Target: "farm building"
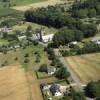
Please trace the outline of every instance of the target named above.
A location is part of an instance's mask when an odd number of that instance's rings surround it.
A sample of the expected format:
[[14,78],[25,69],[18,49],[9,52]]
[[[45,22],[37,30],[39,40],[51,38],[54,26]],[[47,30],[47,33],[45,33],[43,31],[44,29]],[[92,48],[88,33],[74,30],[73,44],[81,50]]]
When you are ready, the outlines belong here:
[[93,37],[91,41],[95,43],[96,44],[100,44],[100,37],[94,37],[94,39]]
[[55,96],[62,96],[64,94],[61,93],[60,86],[57,84],[53,84],[50,88],[51,93]]

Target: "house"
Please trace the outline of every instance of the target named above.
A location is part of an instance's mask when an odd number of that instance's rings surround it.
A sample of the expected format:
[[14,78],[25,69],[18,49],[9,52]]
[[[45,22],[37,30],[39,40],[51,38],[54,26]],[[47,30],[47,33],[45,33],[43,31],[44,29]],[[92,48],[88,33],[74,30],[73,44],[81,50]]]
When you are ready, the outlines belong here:
[[55,96],[62,96],[61,90],[60,89],[60,85],[56,84],[52,84],[50,88],[51,93]]
[[91,41],[95,43],[96,44],[100,44],[100,37],[94,37],[94,39],[93,37]]
[[42,42],[46,43],[52,41],[53,39],[54,34],[51,34],[47,35],[43,35],[42,38]]
[[49,88],[48,84],[44,83],[43,83],[39,85],[41,86],[40,87],[45,90],[45,89],[49,89]]
[[21,41],[23,41],[27,39],[28,38],[24,35],[22,36],[18,36],[18,40]]
[[53,75],[56,71],[56,68],[52,66],[47,66],[47,72],[49,75]]

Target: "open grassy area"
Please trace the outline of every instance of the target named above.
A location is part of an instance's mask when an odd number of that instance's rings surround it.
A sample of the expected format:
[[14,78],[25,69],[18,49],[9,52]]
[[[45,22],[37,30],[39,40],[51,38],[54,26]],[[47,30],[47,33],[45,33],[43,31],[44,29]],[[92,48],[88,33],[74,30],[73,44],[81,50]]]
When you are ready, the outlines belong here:
[[88,83],[89,81],[93,81],[100,80],[100,53],[96,53],[92,54],[88,54],[79,56],[75,56],[67,57],[65,58],[66,62],[67,62],[74,73],[75,73],[82,83]]
[[52,34],[53,32],[53,34],[57,32],[58,30],[54,28],[50,27],[50,28],[46,26],[41,25],[29,22],[25,22],[25,23],[19,26],[20,25],[17,25],[13,27],[13,30],[23,30],[27,29],[28,26],[32,26],[32,29],[35,30],[40,28],[43,27],[46,34]]
[[[8,8],[0,8],[0,17],[3,17],[8,16],[6,17],[10,16],[17,17],[23,16],[23,12],[16,10]],[[1,5],[0,4],[0,6],[1,6]]]
[[0,46],[9,44],[9,42],[8,41],[4,39],[0,39]]

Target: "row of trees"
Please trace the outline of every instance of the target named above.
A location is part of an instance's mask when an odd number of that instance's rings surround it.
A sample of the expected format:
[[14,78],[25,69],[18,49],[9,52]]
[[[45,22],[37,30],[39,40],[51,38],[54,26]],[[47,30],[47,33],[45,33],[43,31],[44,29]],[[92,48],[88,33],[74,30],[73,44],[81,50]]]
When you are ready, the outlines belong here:
[[49,59],[52,60],[52,61],[51,65],[56,67],[57,69],[57,71],[55,73],[55,77],[59,78],[60,79],[67,79],[70,75],[70,74],[64,66],[60,61],[60,60],[56,58],[58,57],[56,57],[52,48],[47,48],[46,50],[49,56]]
[[80,2],[73,4],[72,9],[72,15],[75,17],[83,18],[86,17],[95,17],[96,15],[100,15],[100,1],[98,0],[87,0],[81,3],[82,2]]

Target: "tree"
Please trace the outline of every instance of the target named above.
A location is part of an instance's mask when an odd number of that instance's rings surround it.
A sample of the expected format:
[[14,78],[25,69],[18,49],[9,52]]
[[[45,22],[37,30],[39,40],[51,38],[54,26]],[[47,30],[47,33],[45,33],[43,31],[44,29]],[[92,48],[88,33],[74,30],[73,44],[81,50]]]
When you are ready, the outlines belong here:
[[47,64],[42,64],[39,69],[40,72],[47,72]]
[[29,63],[29,59],[25,59],[24,62],[25,63]]
[[89,96],[94,98],[95,97],[100,97],[100,81],[96,81],[98,82],[92,82],[88,83],[85,90],[86,90],[86,94]]
[[40,56],[41,58],[40,54],[37,54],[36,57],[36,61],[34,62],[38,62],[36,63],[40,62]]
[[67,68],[63,67],[59,69],[55,74],[56,77],[60,79],[65,79],[69,77],[70,75],[70,73],[65,69]]
[[13,60],[17,61],[18,59],[18,57],[14,57],[16,58]]
[[80,18],[82,18],[87,17],[88,13],[88,10],[86,9],[79,9],[81,10],[77,11],[76,16]]
[[24,57],[29,57],[29,54],[27,52]]
[[75,93],[73,95],[73,100],[86,100],[86,99],[83,93],[79,92]]
[[91,17],[95,17],[96,15],[96,10],[94,9],[89,9],[88,16]]

